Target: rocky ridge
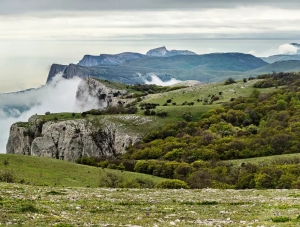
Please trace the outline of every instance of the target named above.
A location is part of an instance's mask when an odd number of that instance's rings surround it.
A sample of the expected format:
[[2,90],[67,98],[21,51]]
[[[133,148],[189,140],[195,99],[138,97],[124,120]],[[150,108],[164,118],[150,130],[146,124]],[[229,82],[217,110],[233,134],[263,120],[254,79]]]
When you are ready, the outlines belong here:
[[137,60],[146,57],[145,55],[137,53],[125,52],[123,53],[113,55],[109,54],[102,54],[98,56],[86,55],[84,56],[82,60],[79,61],[78,65],[87,67],[96,66],[101,66],[99,65],[108,66],[114,66],[119,65],[125,62],[133,60]]

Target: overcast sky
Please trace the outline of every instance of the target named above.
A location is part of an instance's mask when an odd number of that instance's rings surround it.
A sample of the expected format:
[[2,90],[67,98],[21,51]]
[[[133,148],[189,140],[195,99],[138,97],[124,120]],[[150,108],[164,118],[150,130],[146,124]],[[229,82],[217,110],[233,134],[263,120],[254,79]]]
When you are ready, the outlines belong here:
[[283,48],[278,47],[292,42],[299,42],[300,32],[300,1],[292,0],[283,1],[273,0],[254,0],[248,1],[226,0],[120,0],[18,0],[0,0],[0,49],[1,53],[0,62],[0,92],[5,92],[40,86],[45,82],[50,65],[54,62],[66,64],[78,62],[84,54],[117,53],[125,51],[129,51],[145,53],[148,49],[166,45],[170,49],[188,49],[199,54],[213,52],[245,52],[260,56],[282,53]]

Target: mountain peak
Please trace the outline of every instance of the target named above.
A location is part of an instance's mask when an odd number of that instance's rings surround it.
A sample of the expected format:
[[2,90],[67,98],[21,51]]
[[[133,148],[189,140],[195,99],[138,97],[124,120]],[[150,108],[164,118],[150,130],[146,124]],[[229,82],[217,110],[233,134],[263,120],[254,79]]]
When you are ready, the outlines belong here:
[[167,57],[179,55],[196,55],[195,53],[187,50],[170,50],[172,51],[167,50],[165,46],[164,46],[149,50],[146,54],[147,56],[154,57]]
[[168,52],[168,51],[165,46],[161,46],[163,47],[159,47],[154,49],[149,50],[146,54],[148,56],[155,57],[159,57],[166,56]]

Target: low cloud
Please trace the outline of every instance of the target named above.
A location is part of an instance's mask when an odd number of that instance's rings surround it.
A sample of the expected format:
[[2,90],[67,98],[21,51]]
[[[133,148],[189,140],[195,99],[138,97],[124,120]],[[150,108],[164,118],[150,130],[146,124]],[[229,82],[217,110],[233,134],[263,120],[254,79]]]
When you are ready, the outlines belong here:
[[36,114],[41,115],[48,111],[53,113],[60,112],[71,112],[80,111],[76,105],[76,93],[78,85],[82,79],[76,78],[69,80],[63,79],[60,73],[54,79],[51,83],[40,88],[25,92],[5,94],[1,95],[0,96],[0,153],[6,153],[6,145],[9,135],[10,126],[14,123],[20,121],[27,121],[29,117]]
[[299,48],[293,45],[289,44],[284,44],[280,46],[279,46],[278,50],[279,54],[288,54],[292,55],[293,54],[297,54],[297,53],[299,49]]
[[169,86],[182,82],[182,81],[172,78],[171,80],[167,81],[162,81],[159,77],[155,75],[151,75],[151,79],[150,81],[148,80],[143,81],[146,83],[144,84],[153,84],[161,86]]
[[256,51],[254,50],[250,50],[252,51],[247,52],[252,55],[256,55]]

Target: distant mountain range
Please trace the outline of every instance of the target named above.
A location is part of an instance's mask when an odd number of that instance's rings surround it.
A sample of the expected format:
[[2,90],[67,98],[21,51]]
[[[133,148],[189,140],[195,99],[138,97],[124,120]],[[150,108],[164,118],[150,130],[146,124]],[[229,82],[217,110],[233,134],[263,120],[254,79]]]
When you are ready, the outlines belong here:
[[[247,76],[255,76],[264,73],[269,73],[283,71],[283,72],[292,71],[300,71],[300,55],[276,55],[265,58],[259,58],[249,54],[235,53],[216,53],[200,55],[187,50],[167,50],[166,47],[160,47],[148,51],[145,55],[139,53],[127,52],[113,55],[107,54],[100,54],[99,56],[85,55],[81,61],[77,64],[64,65],[52,64],[47,80],[48,83],[57,73],[62,72],[64,78],[71,78],[77,76],[83,78],[88,76],[130,84],[139,83],[144,83],[145,80],[154,74],[164,81],[173,78],[181,80],[198,80],[202,82],[207,83],[222,81],[229,77],[240,78]],[[291,44],[300,48],[300,44],[293,43]]]
[[262,57],[261,59],[268,63],[273,63],[282,61],[299,60],[300,60],[300,55],[275,55],[267,57]]
[[127,62],[146,58],[153,57],[167,57],[179,55],[196,55],[196,53],[186,50],[174,50],[168,51],[164,46],[162,47],[156,48],[148,51],[145,55],[139,53],[127,52],[122,53],[113,55],[107,54],[100,54],[99,56],[85,55],[82,60],[81,59],[77,65],[90,67],[91,66],[114,66],[122,64]]

